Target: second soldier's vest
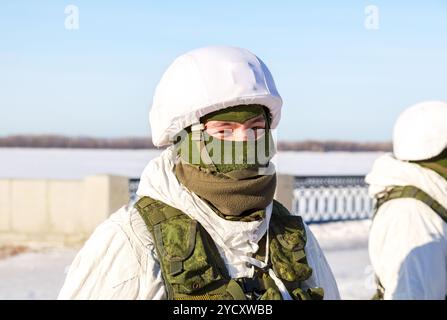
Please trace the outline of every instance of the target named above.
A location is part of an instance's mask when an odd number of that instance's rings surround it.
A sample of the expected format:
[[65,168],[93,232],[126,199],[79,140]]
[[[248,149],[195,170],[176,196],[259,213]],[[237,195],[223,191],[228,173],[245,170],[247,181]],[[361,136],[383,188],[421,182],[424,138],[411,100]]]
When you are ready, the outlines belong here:
[[[252,299],[271,300],[282,299],[280,292],[275,283],[268,273],[268,268],[272,268],[276,275],[284,284],[292,298],[298,300],[323,299],[323,288],[305,288],[302,283],[311,276],[312,271],[307,262],[305,250],[306,240],[305,228],[300,216],[291,216],[287,209],[278,202],[274,200],[269,229],[269,266],[265,269],[257,269],[253,278],[231,279],[214,242],[208,233],[197,221],[192,219],[181,211],[162,202],[148,197],[143,197],[135,205],[146,224],[154,242],[160,264],[168,299],[181,300],[241,300]],[[265,253],[260,249],[255,258],[264,261]],[[265,236],[259,243],[261,249],[265,247]]]
[[[377,199],[373,219],[376,215],[379,209],[384,203],[394,199],[407,198],[412,198],[418,200],[422,202],[432,209],[445,222],[447,223],[447,209],[442,206],[439,202],[434,199],[424,191],[414,186],[408,185],[410,186],[398,186],[394,187]],[[376,276],[377,289],[376,293],[373,298],[375,300],[382,300],[384,296],[384,288],[381,284],[379,279]]]

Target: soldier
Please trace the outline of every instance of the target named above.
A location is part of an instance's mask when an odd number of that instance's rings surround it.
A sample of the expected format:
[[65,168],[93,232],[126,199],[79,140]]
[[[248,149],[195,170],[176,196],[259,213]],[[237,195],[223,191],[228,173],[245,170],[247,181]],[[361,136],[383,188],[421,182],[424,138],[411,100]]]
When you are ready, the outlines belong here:
[[402,113],[395,124],[393,141],[394,155],[387,154],[376,160],[371,173],[365,179],[370,185],[370,193],[377,201],[377,209],[371,230],[369,242],[369,255],[379,283],[377,298],[392,299],[445,299],[447,295],[447,136],[447,103],[439,102],[425,102],[412,107]]
[[123,207],[98,227],[73,261],[60,294],[59,299],[236,299],[338,299],[339,295],[335,280],[317,241],[300,217],[291,215],[286,208],[273,199],[276,186],[276,174],[271,159],[275,151],[271,132],[279,123],[282,100],[276,89],[272,76],[263,62],[247,50],[231,47],[206,47],[189,52],[177,58],[166,71],[156,89],[150,114],[150,120],[154,145],[167,147],[160,156],[149,162],[142,175],[137,194],[139,198],[135,205]]

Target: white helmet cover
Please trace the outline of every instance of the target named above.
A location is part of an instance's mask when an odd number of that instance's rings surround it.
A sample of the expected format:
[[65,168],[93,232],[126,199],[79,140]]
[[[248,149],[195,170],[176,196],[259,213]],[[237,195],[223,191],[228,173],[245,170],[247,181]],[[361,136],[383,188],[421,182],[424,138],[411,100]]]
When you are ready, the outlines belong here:
[[436,101],[430,101],[414,105],[403,112],[399,117],[394,127],[393,140],[394,155],[398,159],[411,161],[426,160],[434,157],[438,155],[447,148],[447,103]]
[[186,53],[175,59],[165,72],[156,88],[149,117],[151,126],[153,143],[157,147],[171,144],[174,136],[184,129],[191,125],[199,122],[200,117],[211,112],[233,106],[244,104],[259,104],[268,107],[272,116],[271,128],[275,128],[279,124],[282,103],[282,99],[277,91],[272,75],[265,64],[248,50],[234,47],[215,46],[200,48]]

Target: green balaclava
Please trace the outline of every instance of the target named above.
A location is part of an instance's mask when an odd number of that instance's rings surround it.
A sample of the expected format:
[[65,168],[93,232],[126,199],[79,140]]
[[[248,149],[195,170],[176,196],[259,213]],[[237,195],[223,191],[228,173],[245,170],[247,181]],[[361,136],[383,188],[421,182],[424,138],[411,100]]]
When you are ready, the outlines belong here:
[[430,169],[434,171],[443,177],[447,180],[447,149],[445,149],[441,154],[431,159],[419,161],[414,161],[414,163],[416,163],[423,167]]
[[177,145],[181,161],[176,164],[175,172],[178,180],[190,190],[208,202],[215,212],[226,219],[235,220],[251,221],[263,217],[265,207],[272,201],[276,185],[276,175],[270,169],[270,160],[276,152],[270,129],[270,114],[267,108],[261,105],[240,105],[216,111],[201,117],[200,122],[203,126],[208,121],[224,121],[242,123],[259,116],[263,114],[266,125],[264,134],[256,139],[252,137],[244,141],[235,141],[221,140],[210,135],[199,125],[199,130],[189,127]]
[[[270,118],[268,109],[260,105],[239,105],[210,113],[204,116],[200,119],[200,123],[204,124],[208,121],[224,121],[242,123],[259,116],[264,116],[266,124],[265,134],[257,140],[252,139],[248,141],[235,141],[221,140],[208,134],[206,131],[194,132],[191,127],[186,130],[186,135],[179,146],[179,152],[183,160],[188,163],[199,166],[201,168],[210,172],[226,174],[233,176],[241,171],[257,172],[259,168],[267,167],[271,158],[275,153],[275,148],[270,129]],[[247,174],[247,172],[240,172],[242,175]]]

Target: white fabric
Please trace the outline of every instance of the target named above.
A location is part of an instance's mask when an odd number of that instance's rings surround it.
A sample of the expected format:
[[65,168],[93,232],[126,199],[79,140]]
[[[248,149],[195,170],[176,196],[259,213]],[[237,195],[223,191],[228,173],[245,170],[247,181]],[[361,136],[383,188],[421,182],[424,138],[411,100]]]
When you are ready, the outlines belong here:
[[[64,285],[59,295],[59,299],[165,299],[166,297],[159,264],[150,235],[142,219],[134,208],[123,207],[98,227],[74,260],[70,268]],[[266,232],[271,212],[271,204],[267,209],[267,218],[260,222],[232,222],[220,218],[199,198],[180,185],[176,179],[173,170],[175,155],[170,147],[157,158],[152,160],[144,171],[138,191],[139,196],[147,195],[178,208],[193,218],[198,220],[215,241],[219,251],[233,277],[252,276],[254,268],[245,264],[247,262],[265,267],[265,262],[249,257],[248,254],[255,253],[259,247],[257,243]],[[323,287],[325,292],[325,299],[340,299],[338,289],[331,270],[312,232],[305,225],[307,236],[306,250],[308,262],[313,271],[312,276],[303,284],[308,287]],[[285,299],[291,299],[281,282],[273,273],[273,279],[281,290]]]
[[152,299],[156,300],[165,299],[165,291],[161,272],[154,248],[144,221],[135,209],[122,207],[96,228],[91,236],[78,253],[70,266],[64,283],[58,295],[58,299]]
[[257,57],[246,49],[222,46],[214,46],[196,49],[180,56],[168,67],[156,88],[150,113],[150,120],[153,142],[156,147],[170,144],[175,135],[190,125],[198,123],[201,116],[214,111],[241,104],[259,104],[264,105],[270,109],[272,116],[272,128],[276,127],[280,119],[282,100],[277,90],[272,76],[266,65]]
[[[369,254],[373,267],[385,290],[385,299],[444,299],[447,295],[447,226],[439,216],[425,204],[415,199],[406,198],[390,200],[380,207],[372,225],[369,240]],[[447,209],[447,183],[445,179],[432,170],[426,169],[418,165],[398,160],[388,153],[376,160],[371,173],[366,177],[366,181],[370,186],[370,196],[376,197],[392,186],[400,186],[411,185],[419,188],[427,193]]]
[[443,150],[447,148],[447,103],[436,101],[430,101],[417,104],[404,111],[399,117],[394,127],[393,138],[393,142],[394,154],[398,160],[411,160],[415,161],[429,159],[439,155]]

